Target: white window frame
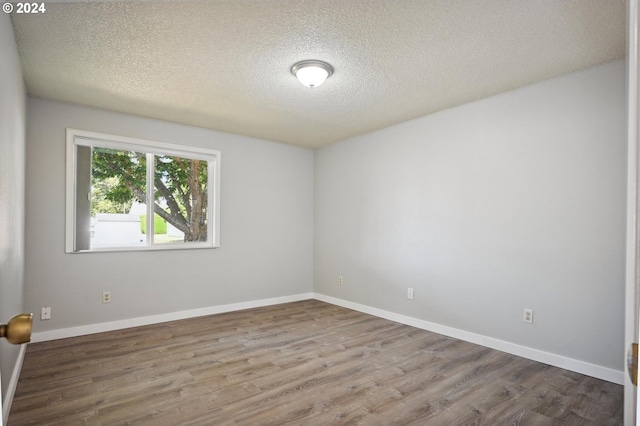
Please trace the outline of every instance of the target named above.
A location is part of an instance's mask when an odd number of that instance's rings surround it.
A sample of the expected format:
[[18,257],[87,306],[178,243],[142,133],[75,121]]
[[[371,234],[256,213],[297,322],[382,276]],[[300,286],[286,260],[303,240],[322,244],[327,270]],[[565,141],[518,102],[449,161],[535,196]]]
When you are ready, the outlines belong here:
[[[65,253],[86,253],[124,251],[136,251],[217,248],[220,246],[220,170],[221,155],[220,151],[202,148],[165,143],[128,137],[112,135],[75,129],[67,127],[66,132],[66,210]],[[185,242],[178,244],[154,244],[151,237],[151,233],[147,232],[146,245],[140,246],[104,247],[81,250],[76,250],[76,199],[77,153],[76,146],[96,146],[115,149],[143,152],[149,155],[167,155],[204,160],[208,161],[208,180],[207,185],[208,195],[207,216],[208,220],[207,233],[207,241],[201,242]],[[147,219],[146,229],[153,229],[154,216],[153,211],[153,192],[147,189]],[[153,165],[147,160],[147,182],[153,182]]]

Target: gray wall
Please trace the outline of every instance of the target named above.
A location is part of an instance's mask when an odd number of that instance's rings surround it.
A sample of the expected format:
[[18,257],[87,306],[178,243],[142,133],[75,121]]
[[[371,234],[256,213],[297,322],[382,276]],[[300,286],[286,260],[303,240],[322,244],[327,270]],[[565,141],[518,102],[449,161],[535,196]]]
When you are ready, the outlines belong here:
[[[229,134],[36,99],[28,100],[27,159],[25,305],[29,311],[39,312],[40,306],[53,306],[52,321],[35,321],[36,332],[315,291],[336,297],[611,368],[622,370],[624,271],[625,159],[624,64],[620,61],[451,109],[314,151]],[[217,149],[222,151],[222,217],[220,250],[64,254],[64,139],[66,127]],[[535,324],[522,323],[522,308],[535,310]],[[103,306],[100,295],[105,290],[111,291],[113,302]],[[415,287],[415,301],[406,301],[406,287]],[[337,285],[337,275],[344,275],[345,285]],[[11,220],[19,222],[20,215],[11,210]]]
[[[317,150],[315,160],[315,263],[314,288],[315,292],[620,370],[622,366],[624,291],[625,205],[625,63],[619,61],[427,116]],[[523,308],[534,308],[534,325],[522,323]],[[406,300],[406,287],[415,288],[415,301]],[[338,285],[337,275],[344,275],[344,285]]]
[[[21,67],[17,52],[12,26],[9,15],[2,13],[0,17],[0,322],[6,322],[10,317],[23,311],[24,253],[25,131],[25,109],[26,97]],[[2,395],[6,395],[9,382],[17,361],[19,346],[10,345],[3,338],[0,342],[0,374],[2,378],[1,389]]]
[[[46,321],[34,320],[34,331],[43,331],[133,318],[311,292],[313,283],[313,150],[143,118],[30,98],[27,113],[27,171],[26,220],[29,225],[26,234],[25,302],[28,309],[38,313],[42,306],[52,306],[52,320]],[[164,142],[216,149],[221,151],[221,247],[217,249],[64,254],[65,192],[65,131],[67,127]],[[104,290],[111,291],[112,303],[102,304],[101,295]]]

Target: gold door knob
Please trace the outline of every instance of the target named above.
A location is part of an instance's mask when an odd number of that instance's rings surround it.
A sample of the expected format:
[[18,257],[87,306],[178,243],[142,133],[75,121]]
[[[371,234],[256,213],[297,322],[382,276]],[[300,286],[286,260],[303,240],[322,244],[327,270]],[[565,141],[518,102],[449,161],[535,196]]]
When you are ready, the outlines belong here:
[[5,324],[0,324],[0,338],[5,337],[11,344],[17,344],[28,343],[31,339],[32,322],[33,314],[20,314],[13,317]]
[[627,356],[627,364],[628,370],[632,383],[637,386],[638,382],[638,343],[633,343],[629,349]]

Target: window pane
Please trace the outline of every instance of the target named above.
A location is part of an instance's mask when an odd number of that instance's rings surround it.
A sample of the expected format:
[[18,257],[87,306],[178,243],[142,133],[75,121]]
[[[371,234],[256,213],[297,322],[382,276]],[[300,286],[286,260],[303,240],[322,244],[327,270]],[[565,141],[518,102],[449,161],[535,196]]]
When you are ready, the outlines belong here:
[[91,248],[144,246],[146,241],[143,232],[141,219],[145,212],[144,204],[146,195],[146,155],[140,152],[94,147],[92,149],[91,164]]
[[74,199],[76,215],[74,249],[78,251],[85,250],[89,250],[91,245],[91,236],[93,232],[92,224],[91,205],[91,192],[92,180],[91,163],[92,151],[91,147],[85,146],[78,146],[76,150],[76,159],[77,163],[75,179],[76,185],[76,190]]
[[177,156],[161,155],[155,156],[154,191],[155,204],[154,208],[156,215],[154,219],[154,244],[164,244],[188,242],[207,242],[207,207],[208,199],[207,194],[208,164],[207,160],[183,158]]
[[208,248],[219,248],[219,227],[220,151],[96,133],[67,128],[67,144],[65,253],[76,253],[92,251],[153,250]]

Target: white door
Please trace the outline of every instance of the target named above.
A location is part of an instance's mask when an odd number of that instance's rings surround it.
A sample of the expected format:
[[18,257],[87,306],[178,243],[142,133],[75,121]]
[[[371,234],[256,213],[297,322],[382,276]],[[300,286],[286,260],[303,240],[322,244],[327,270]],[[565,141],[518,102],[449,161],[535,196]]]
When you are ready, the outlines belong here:
[[[0,388],[0,426],[3,426],[3,422],[2,405],[3,405],[2,398],[2,393]],[[0,375],[0,384],[1,382],[1,373]]]
[[[638,272],[640,265],[638,261],[638,254],[640,254],[638,232],[640,225],[638,221],[640,217],[638,191],[640,184],[638,173],[638,149],[639,143],[638,120],[638,101],[640,93],[638,83],[638,48],[639,44],[638,33],[638,0],[628,0],[627,82],[628,94],[628,154],[627,233],[626,266],[625,319],[625,339],[626,347],[630,348],[632,343],[640,341],[638,333],[640,329],[639,317],[638,288],[639,279]],[[639,406],[637,387],[632,384],[630,375],[626,374],[625,378],[624,399],[624,421],[626,426],[635,426],[640,418],[637,412]]]

